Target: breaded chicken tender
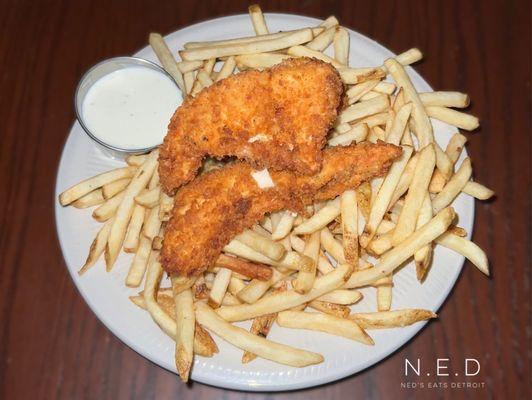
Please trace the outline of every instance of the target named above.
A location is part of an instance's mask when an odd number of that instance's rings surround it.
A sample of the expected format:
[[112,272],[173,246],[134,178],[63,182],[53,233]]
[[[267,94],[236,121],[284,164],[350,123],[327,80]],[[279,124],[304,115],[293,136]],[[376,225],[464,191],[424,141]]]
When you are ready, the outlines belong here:
[[226,78],[201,91],[195,98],[187,98],[174,114],[169,125],[168,132],[160,149],[159,172],[162,187],[165,192],[171,193],[194,178],[203,158],[208,155],[218,158],[233,156],[247,161],[255,167],[295,171],[301,174],[315,174],[320,170],[322,161],[321,151],[325,144],[325,137],[336,118],[343,91],[343,86],[337,71],[329,64],[315,59],[298,58],[287,60],[269,69],[262,71],[246,71]]
[[302,175],[288,171],[268,171],[275,186],[265,189],[260,187],[251,174],[256,171],[246,162],[237,161],[198,177],[193,181],[179,190],[175,196],[173,214],[165,230],[161,259],[162,264],[166,272],[189,276],[198,275],[213,264],[221,253],[223,248],[231,239],[263,218],[266,213],[287,209],[299,212],[306,205],[336,197],[346,190],[354,188],[366,181],[385,174],[393,161],[400,156],[402,148],[382,142],[376,144],[366,144],[329,148],[323,151],[323,167],[316,175]]

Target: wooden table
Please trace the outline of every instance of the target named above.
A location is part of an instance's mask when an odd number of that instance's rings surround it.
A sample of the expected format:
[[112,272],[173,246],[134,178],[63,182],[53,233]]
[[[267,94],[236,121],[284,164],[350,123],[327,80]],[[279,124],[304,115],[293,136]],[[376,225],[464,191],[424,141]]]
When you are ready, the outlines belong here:
[[[468,262],[454,290],[440,311],[440,316],[398,352],[364,372],[329,385],[293,393],[259,394],[227,391],[195,383],[186,387],[174,375],[147,361],[114,337],[94,316],[72,284],[59,249],[54,222],[54,181],[61,149],[74,119],[72,103],[74,90],[82,73],[97,61],[116,55],[131,54],[146,44],[149,31],[169,32],[208,18],[245,12],[247,3],[235,1],[203,1],[191,6],[175,1],[2,2],[0,17],[0,116],[1,135],[0,244],[0,398],[131,399],[169,398],[190,399],[292,398],[297,399],[362,398],[488,398],[525,399],[530,391],[530,124],[530,3],[526,1],[379,2],[371,1],[263,1],[264,11],[295,13],[323,18],[335,13],[344,25],[373,38],[396,53],[416,45],[425,52],[425,60],[415,67],[435,88],[461,90],[472,96],[471,112],[481,117],[482,128],[469,136],[468,148],[475,166],[475,179],[496,190],[497,200],[477,205],[474,240],[488,252],[494,276],[488,280]],[[482,367],[479,375],[471,378],[440,377],[411,379],[404,376],[404,361],[421,359],[423,371],[434,371],[437,358],[450,358],[453,371],[463,369],[464,358],[476,358]],[[449,387],[462,381],[484,382],[484,389],[461,389]],[[400,387],[403,381],[424,383],[425,388],[410,389]],[[429,382],[450,386],[446,389],[428,389]]]

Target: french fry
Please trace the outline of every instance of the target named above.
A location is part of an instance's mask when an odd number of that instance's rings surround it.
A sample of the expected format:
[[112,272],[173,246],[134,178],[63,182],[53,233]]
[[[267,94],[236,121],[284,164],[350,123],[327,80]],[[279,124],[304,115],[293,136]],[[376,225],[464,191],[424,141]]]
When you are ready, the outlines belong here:
[[281,326],[291,328],[315,330],[343,337],[373,346],[374,342],[371,338],[357,323],[352,320],[341,318],[326,314],[316,313],[311,313],[299,311],[282,311],[277,316],[277,323]]
[[334,36],[333,42],[335,59],[341,64],[345,65],[349,65],[349,43],[350,43],[348,31],[341,27],[337,27]]
[[340,215],[340,197],[333,200],[328,202],[327,205],[322,208],[311,217],[295,228],[294,228],[293,232],[298,235],[301,234],[310,234],[323,228],[337,217]]
[[425,107],[430,106],[438,106],[458,108],[464,108],[469,106],[470,100],[468,95],[464,93],[449,91],[441,91],[437,92],[431,92],[419,93],[420,98]]
[[129,166],[127,167],[119,168],[95,176],[87,179],[69,188],[59,195],[60,205],[65,206],[70,204],[76,200],[108,183],[125,178],[131,178],[136,172],[137,168]]
[[196,318],[199,323],[233,345],[243,350],[248,351],[262,358],[283,364],[296,367],[302,367],[323,362],[323,357],[318,354],[273,342],[259,336],[257,336],[241,328],[232,325],[223,319],[209,307],[201,302],[195,303],[196,311]]
[[85,262],[78,272],[80,276],[82,275],[89,269],[94,265],[101,255],[104,252],[108,237],[113,220],[111,219],[106,222],[100,230],[93,241],[89,249],[89,253]]
[[201,68],[204,64],[202,60],[198,60],[196,61],[181,61],[177,63],[179,70],[184,74],[188,72],[192,72],[197,70]]
[[376,295],[377,299],[377,307],[378,311],[389,311],[391,307],[392,297],[393,280],[391,275],[389,275],[386,280],[388,282],[385,284],[381,284],[377,286],[377,291]]
[[335,259],[339,263],[345,263],[346,261],[343,247],[341,243],[336,240],[328,228],[324,227],[320,232],[320,237],[321,245],[325,251]]
[[140,234],[145,217],[145,208],[137,203],[134,208],[132,216],[130,220],[123,247],[125,252],[135,252],[138,247]]
[[379,84],[379,80],[371,80],[353,86],[346,91],[346,95],[348,96],[348,104],[352,104],[358,101],[366,94],[375,88]]
[[333,14],[332,16],[330,16],[322,22],[319,26],[325,28],[329,29],[327,28],[333,27],[339,25],[339,21],[337,19]]
[[432,205],[434,213],[438,212],[442,209],[450,204],[462,190],[471,177],[472,171],[471,162],[469,158],[466,158],[456,173],[452,177],[444,187],[441,192],[436,195],[432,201]]
[[340,145],[343,146],[347,146],[353,143],[353,142],[358,143],[364,141],[368,135],[369,130],[367,125],[363,123],[352,126],[350,130],[346,132],[336,136],[328,140],[328,146],[336,146]]
[[304,29],[290,33],[287,33],[283,36],[277,38],[260,40],[260,41],[237,44],[230,44],[182,50],[179,53],[183,60],[201,60],[246,54],[251,54],[274,51],[283,49],[308,42],[313,39],[313,33],[311,29]]
[[351,305],[356,303],[361,300],[363,296],[362,293],[356,290],[340,289],[336,289],[317,298],[317,300],[334,304],[345,305]]
[[[425,277],[429,267],[432,255],[432,244],[427,244],[419,250],[414,254],[414,258],[416,265],[416,275],[419,282],[422,282]],[[432,203],[430,197],[427,192],[426,194],[421,207],[416,224],[416,229],[418,229],[428,222],[433,216]],[[387,311],[385,310],[379,310],[380,311]]]
[[230,56],[224,63],[220,71],[216,77],[215,82],[217,82],[228,77],[232,75],[234,71],[236,66],[236,62],[234,56]]
[[412,108],[412,103],[407,103],[399,109],[394,118],[390,130],[387,135],[386,140],[387,142],[392,144],[399,145],[404,132],[411,114]]
[[[152,252],[151,243],[150,239],[140,234],[140,240],[126,278],[126,286],[131,287],[138,287],[142,281],[145,272],[148,264],[150,255]],[[154,252],[155,256],[158,252]]]
[[101,223],[108,220],[114,216],[118,208],[122,202],[126,192],[122,192],[107,200],[92,212],[92,217]]
[[151,33],[149,36],[149,41],[150,45],[157,56],[163,67],[174,80],[182,92],[182,93],[186,93],[185,88],[183,77],[175,59],[161,35],[157,33]]
[[388,122],[389,118],[390,117],[389,112],[381,112],[383,113],[378,113],[361,119],[357,121],[357,124],[363,124],[361,123],[367,124],[368,128],[372,128],[376,126],[384,125]]
[[331,272],[316,279],[314,286],[307,294],[299,294],[293,290],[289,290],[285,292],[275,293],[269,296],[264,297],[251,304],[243,304],[238,306],[226,307],[220,307],[216,312],[225,320],[230,322],[250,319],[262,315],[278,312],[296,307],[313,300],[343,285],[352,273],[352,267],[348,264],[341,264]]
[[402,87],[406,102],[412,102],[412,114],[413,123],[412,125],[414,132],[418,137],[420,144],[420,148],[423,148],[434,141],[433,134],[433,128],[421,100],[408,75],[401,64],[394,59],[387,59],[384,64],[394,79],[398,86]]
[[381,95],[373,99],[367,101],[356,103],[348,107],[341,112],[337,119],[337,123],[344,123],[363,118],[372,115],[379,113],[388,109],[389,105],[389,100],[387,95]]
[[268,281],[264,281],[255,279],[253,280],[241,290],[237,294],[238,298],[246,303],[252,304],[262,297],[270,287],[284,278],[286,275],[274,269],[272,271],[272,277]]
[[437,317],[437,314],[429,310],[417,309],[403,309],[401,310],[388,311],[369,313],[355,313],[350,315],[349,318],[355,321],[362,329],[377,329],[403,327],[422,321]]
[[86,208],[101,204],[105,201],[106,198],[103,195],[102,189],[96,189],[72,202],[71,205],[77,208]]
[[318,35],[311,41],[306,44],[309,49],[322,52],[333,42],[333,38],[336,30],[336,26],[331,26],[323,31]]
[[352,190],[346,190],[341,196],[341,208],[343,244],[344,254],[347,262],[357,267],[358,261],[358,211],[356,191]]
[[249,6],[248,10],[251,18],[254,30],[257,35],[264,35],[269,33],[264,17],[259,5],[256,4]]
[[159,216],[161,220],[162,221],[166,221],[169,219],[171,212],[173,208],[173,198],[169,196],[161,190],[160,194],[159,205],[160,205],[159,212]]
[[307,47],[300,45],[296,45],[291,47],[287,49],[287,54],[296,57],[305,57],[314,58],[331,64],[336,68],[340,68],[345,66],[334,59],[326,55],[319,51],[313,50]]
[[195,312],[193,302],[192,290],[188,289],[174,294],[174,298],[176,313],[176,334],[174,338],[176,343],[175,354],[175,364],[179,375],[184,382],[188,381],[189,376],[193,361],[195,328]]
[[381,81],[377,83],[377,85],[371,90],[373,91],[385,94],[392,95],[396,89],[396,85],[391,82]]
[[195,71],[191,71],[183,74],[183,76],[186,94],[191,94],[195,80]]
[[201,84],[202,88],[204,88],[208,87],[214,83],[209,74],[203,70],[199,70],[201,71],[198,71],[196,78],[199,82]]
[[314,309],[323,313],[333,315],[340,318],[347,318],[350,312],[350,308],[346,306],[338,304],[325,302],[325,301],[316,300],[312,300],[312,301],[308,303],[308,306]]
[[210,291],[208,303],[212,308],[216,308],[220,306],[225,294],[231,278],[232,270],[225,268],[220,268],[213,282],[212,287]]
[[218,258],[215,263],[216,266],[226,268],[243,275],[250,279],[256,279],[266,281],[270,279],[272,275],[272,268],[266,265],[257,263],[248,262],[239,258],[221,254]]
[[290,232],[292,230],[293,224],[298,214],[288,211],[284,211],[282,214],[278,224],[276,225],[271,234],[271,239],[275,241],[285,238]]
[[148,183],[157,166],[158,150],[154,150],[150,154],[147,160],[139,169],[124,192],[124,198],[121,203],[116,212],[116,216],[109,235],[105,256],[107,269],[109,270],[115,262],[123,242],[128,224],[133,211],[135,203],[134,199]]
[[[269,40],[278,39],[296,33],[308,30],[310,28],[304,28],[302,29],[290,30],[288,31],[273,33],[265,35],[256,35],[231,39],[226,40],[222,40],[198,42],[186,42],[183,47],[188,50],[193,49],[217,47],[240,45],[245,45]],[[321,33],[327,28],[323,27],[316,27],[310,29],[314,37]],[[219,57],[223,59],[223,56]]]
[[432,145],[428,145],[420,151],[414,174],[405,200],[405,203],[393,234],[392,241],[394,245],[401,242],[410,235],[415,229],[416,223],[420,208],[423,202],[435,165],[435,153]]
[[[194,343],[193,348],[195,354],[205,357],[211,357],[219,351],[217,346],[211,336],[202,326],[195,322]],[[165,320],[169,321],[169,330],[175,330],[175,320],[176,318],[175,305],[172,295],[162,294],[160,289],[157,296],[157,302],[160,308],[166,315]],[[137,296],[131,296],[130,299],[134,304],[145,310],[147,309],[146,302],[142,293]]]
[[159,217],[159,207],[158,205],[149,210],[148,209],[142,230],[142,234],[148,238],[152,241],[159,233],[161,226],[162,222]]
[[152,208],[159,204],[160,196],[160,191],[161,193],[160,187],[156,187],[156,188],[149,190],[143,192],[135,197],[135,202],[143,207],[151,209]]
[[114,181],[102,186],[102,192],[103,198],[108,199],[112,198],[114,196],[124,190],[128,185],[130,181],[130,179],[128,178],[125,178]]
[[237,65],[252,69],[260,69],[269,68],[289,58],[292,58],[292,56],[284,54],[272,53],[259,53],[253,54],[239,55],[235,56],[235,61]]
[[425,108],[428,116],[457,127],[462,129],[470,131],[474,130],[479,127],[479,122],[478,118],[472,115],[468,114],[445,107],[435,106],[429,106]]
[[354,272],[343,287],[346,288],[354,288],[364,286],[370,284],[376,280],[385,276],[391,273],[418,250],[425,245],[431,242],[444,233],[452,222],[455,216],[455,211],[449,207],[440,212],[429,222],[419,229],[381,257],[377,265],[373,268]]
[[274,261],[262,254],[252,249],[241,242],[234,239],[223,248],[224,252],[228,253],[235,256],[257,263],[269,265],[274,265],[276,261]]
[[479,183],[472,181],[468,181],[461,191],[480,200],[486,200],[492,197],[495,193],[494,191],[486,187]]
[[130,166],[138,167],[142,165],[145,161],[147,157],[147,154],[131,154],[133,155],[128,155],[125,159],[126,163]]
[[[317,268],[320,273],[325,274],[332,271],[334,269],[326,257],[322,254],[320,254],[318,260]],[[291,245],[297,252],[303,253],[305,245],[305,241],[295,235],[290,235],[290,239]]]
[[450,178],[453,173],[453,165],[447,155],[440,147],[438,143],[434,142],[433,145],[435,151],[436,161],[436,166],[437,168],[446,180]]
[[[250,329],[250,333],[256,335],[266,338],[276,318],[276,314],[271,314],[254,318]],[[244,351],[242,358],[242,364],[248,363],[253,360],[257,357],[255,354],[248,351]]]
[[389,208],[391,204],[391,200],[394,193],[413,151],[413,148],[408,146],[403,146],[403,151],[401,157],[392,164],[378,192],[374,202],[372,203],[369,217],[366,224],[365,230],[368,234],[367,242],[371,241],[375,235],[380,224],[386,212]]
[[365,82],[371,80],[378,80],[383,79],[386,75],[384,71],[380,68],[352,68],[342,67],[337,69],[344,84],[349,85],[357,84]]
[[444,233],[436,239],[436,243],[448,248],[461,254],[469,260],[483,273],[488,276],[490,275],[488,261],[486,254],[479,246],[465,238],[460,237],[451,233]]
[[243,280],[237,278],[233,276],[232,275],[227,289],[227,291],[236,296],[238,292],[245,288],[247,286],[246,285]]
[[242,243],[252,249],[275,261],[279,260],[286,254],[286,249],[280,244],[268,239],[257,233],[251,230],[246,230],[240,234],[235,237],[236,240]]
[[299,270],[297,277],[292,283],[295,291],[299,293],[308,293],[312,287],[316,277],[316,271],[320,247],[320,232],[316,231],[309,236],[302,253],[309,258],[309,262],[304,264],[303,268]]

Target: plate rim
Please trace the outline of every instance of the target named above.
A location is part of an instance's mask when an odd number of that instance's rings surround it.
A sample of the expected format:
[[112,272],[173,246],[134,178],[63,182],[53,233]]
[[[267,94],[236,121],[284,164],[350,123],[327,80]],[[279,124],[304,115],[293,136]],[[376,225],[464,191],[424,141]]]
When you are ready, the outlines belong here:
[[[403,343],[399,342],[383,353],[371,358],[363,364],[357,364],[357,368],[348,368],[336,374],[333,378],[327,377],[313,377],[312,381],[283,384],[282,386],[276,386],[269,383],[248,385],[230,381],[221,381],[209,375],[200,375],[192,373],[192,380],[196,382],[219,388],[252,392],[268,392],[291,391],[320,386],[362,373],[369,368],[386,360],[400,349],[410,343],[421,331],[429,321],[418,322],[413,331]],[[118,339],[141,356],[157,366],[176,374],[175,370],[170,369],[149,357],[140,345],[138,346],[127,338],[120,330],[112,328],[113,325],[104,314],[99,313],[88,295],[83,292],[81,285],[74,276],[75,272],[69,267],[65,255],[66,245],[62,239],[60,232],[59,210],[63,208],[56,199],[59,193],[59,178],[65,158],[65,152],[68,144],[73,138],[73,131],[78,121],[74,120],[63,143],[56,174],[54,189],[54,217],[57,237],[65,266],[77,290],[91,311],[104,326],[108,330]],[[165,39],[177,36],[187,30],[200,28],[205,25],[235,18],[249,18],[248,14],[239,13],[206,20],[185,26],[164,36]],[[451,295],[462,272],[466,258],[460,255],[456,273],[448,280],[452,282],[449,289],[436,304],[434,311],[438,312]],[[279,13],[264,13],[266,17],[283,17],[305,19],[312,23],[317,24],[324,20],[299,14]],[[344,26],[350,33],[367,42],[377,47],[382,51],[397,55],[378,42],[348,27]],[[472,198],[470,209],[471,226],[468,230],[468,239],[472,237],[475,225],[475,202]],[[408,66],[430,89],[435,90],[412,66]],[[135,52],[134,56],[146,49],[148,45]],[[467,155],[466,148],[463,154]]]

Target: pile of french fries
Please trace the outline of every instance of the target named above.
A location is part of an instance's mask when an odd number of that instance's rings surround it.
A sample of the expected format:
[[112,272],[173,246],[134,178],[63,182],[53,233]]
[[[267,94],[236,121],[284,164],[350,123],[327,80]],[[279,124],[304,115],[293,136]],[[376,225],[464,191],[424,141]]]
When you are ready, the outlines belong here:
[[[242,362],[247,363],[258,357],[299,368],[322,362],[322,355],[267,340],[273,322],[282,327],[322,331],[369,345],[374,343],[367,330],[400,327],[437,316],[431,310],[417,309],[391,310],[395,270],[413,257],[418,280],[423,282],[430,267],[434,246],[441,245],[465,256],[484,274],[489,275],[487,257],[479,247],[467,239],[465,231],[455,225],[456,214],[450,204],[462,192],[484,201],[494,195],[492,191],[471,179],[472,170],[470,158],[455,166],[466,143],[465,135],[455,132],[444,151],[434,140],[431,117],[461,129],[472,130],[478,126],[478,119],[455,109],[469,106],[468,95],[456,92],[417,93],[404,67],[421,59],[420,50],[412,49],[375,67],[349,68],[349,34],[332,15],[316,27],[270,34],[260,7],[251,5],[249,11],[256,35],[224,41],[187,43],[179,54],[182,60],[177,62],[160,35],[151,33],[149,41],[162,64],[186,96],[194,96],[204,88],[238,71],[267,68],[289,57],[314,57],[330,63],[337,68],[346,87],[347,107],[341,111],[327,146],[344,146],[352,143],[384,141],[403,147],[403,153],[385,176],[344,193],[336,199],[309,207],[305,218],[289,210],[268,214],[261,222],[233,239],[213,266],[198,278],[170,276],[171,285],[161,285],[163,270],[158,259],[165,223],[169,219],[174,201],[161,190],[157,170],[158,149],[146,154],[128,156],[125,166],[85,180],[62,193],[59,203],[80,208],[95,207],[92,216],[103,225],[92,244],[86,261],[78,273],[85,273],[103,253],[107,270],[111,269],[121,250],[135,254],[125,282],[128,287],[144,287],[131,301],[148,311],[155,321],[176,343],[175,359],[177,371],[184,381],[188,381],[194,354],[210,358],[219,351],[211,333],[243,350]],[[366,286],[376,287],[377,309],[352,314],[349,306],[361,300],[362,294],[357,288]],[[231,322],[252,320],[250,331],[235,326]],[[219,167],[219,162],[207,160],[203,171]],[[334,58],[323,53],[332,44]]]

